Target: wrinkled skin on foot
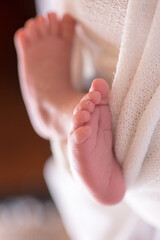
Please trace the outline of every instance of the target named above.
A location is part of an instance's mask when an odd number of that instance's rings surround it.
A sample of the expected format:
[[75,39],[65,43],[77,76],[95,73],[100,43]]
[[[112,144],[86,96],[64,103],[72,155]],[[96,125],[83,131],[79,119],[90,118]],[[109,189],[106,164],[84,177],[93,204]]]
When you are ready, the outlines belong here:
[[75,109],[72,121],[72,128],[69,137],[68,141],[68,145],[70,157],[70,164],[72,172],[76,179],[81,183],[87,186],[89,191],[100,203],[107,204],[113,204],[117,203],[121,201],[125,193],[125,185],[121,169],[113,154],[112,147],[111,113],[110,113],[108,101],[109,88],[106,82],[102,79],[97,79],[93,81],[93,82],[89,93],[85,95]]

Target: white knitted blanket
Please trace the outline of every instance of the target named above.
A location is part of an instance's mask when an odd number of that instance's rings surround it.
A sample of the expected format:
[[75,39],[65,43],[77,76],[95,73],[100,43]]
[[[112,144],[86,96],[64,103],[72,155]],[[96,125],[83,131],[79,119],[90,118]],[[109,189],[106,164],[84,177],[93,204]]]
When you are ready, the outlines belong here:
[[[94,38],[94,43],[104,46],[103,49],[107,49],[107,44],[112,44],[117,47],[120,46],[119,56],[113,81],[110,99],[113,121],[114,149],[117,159],[122,166],[125,179],[128,188],[126,200],[139,215],[157,228],[160,228],[160,0],[131,0],[128,2],[124,0],[118,1],[105,1],[91,0],[85,1],[81,0],[77,6],[77,11],[80,21],[97,35]],[[103,50],[99,50],[99,63],[106,66],[106,70],[103,69],[104,72],[109,70],[106,62],[105,57],[101,58]],[[94,35],[84,30],[92,40]],[[106,41],[104,45],[98,37]],[[82,17],[86,14],[86,20]],[[84,6],[84,11],[80,11]],[[95,52],[98,52],[96,48]]]
[[[64,4],[63,9],[77,18],[83,28],[85,36],[81,36],[92,57],[97,73],[100,77],[105,77],[111,83],[112,87],[110,98],[110,103],[113,121],[114,151],[117,159],[122,167],[125,180],[128,188],[126,196],[127,203],[143,218],[155,227],[160,228],[160,0],[75,0],[58,1]],[[113,71],[116,72],[113,78]]]
[[114,148],[116,156],[122,166],[125,179],[128,188],[127,201],[134,209],[141,216],[155,226],[160,228],[160,0],[130,0],[128,6],[124,29],[116,72],[112,87],[111,98],[111,107],[113,119],[114,139]]

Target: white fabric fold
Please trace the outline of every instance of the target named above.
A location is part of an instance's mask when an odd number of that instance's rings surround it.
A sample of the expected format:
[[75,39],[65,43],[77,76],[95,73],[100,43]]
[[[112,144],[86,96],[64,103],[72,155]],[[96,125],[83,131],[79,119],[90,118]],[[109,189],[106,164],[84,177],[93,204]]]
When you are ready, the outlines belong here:
[[[114,145],[114,152],[119,163],[121,164],[127,187],[126,201],[136,213],[155,227],[160,228],[160,0],[97,0],[61,0],[61,8],[60,12],[67,11],[77,19],[84,31],[85,36],[84,43],[91,53],[95,69],[99,77],[106,77],[111,86],[110,103],[112,115]],[[95,49],[89,46],[95,46]],[[85,41],[88,37],[89,41]]]
[[128,194],[127,201],[140,216],[156,227],[160,229],[160,1],[134,0],[130,0],[129,2],[122,40],[117,69],[111,92],[111,108],[113,119],[114,141],[114,148],[116,157],[122,166],[125,179],[128,189]]

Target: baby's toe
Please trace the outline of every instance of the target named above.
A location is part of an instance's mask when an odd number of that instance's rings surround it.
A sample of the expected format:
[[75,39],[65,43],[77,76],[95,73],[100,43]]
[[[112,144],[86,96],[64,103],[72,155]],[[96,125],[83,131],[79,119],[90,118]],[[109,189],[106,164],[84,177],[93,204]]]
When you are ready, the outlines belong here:
[[29,38],[31,42],[35,42],[39,37],[38,29],[36,24],[36,20],[34,19],[29,19],[25,24],[25,28]]
[[28,45],[29,47],[30,42],[27,34],[24,28],[19,28],[21,29],[17,30],[14,36],[14,43],[18,53],[22,53],[23,51],[24,50],[25,50]]
[[81,101],[81,102],[85,100],[89,100],[90,101],[94,103],[92,104],[99,104],[101,101],[101,94],[97,91],[91,91],[83,97]]
[[107,98],[109,93],[109,86],[107,82],[103,79],[99,78],[95,79],[92,83],[90,90],[91,92],[94,91],[98,91],[101,95],[102,99],[105,98]]
[[68,14],[65,14],[62,19],[61,28],[61,34],[64,39],[68,42],[72,42],[74,34],[76,21]]
[[56,13],[52,12],[50,13],[48,13],[48,24],[49,32],[54,35],[60,34],[59,33],[58,29],[59,31],[58,21]]
[[93,112],[95,105],[92,101],[88,100],[82,100],[76,107],[74,110],[74,114],[79,111],[81,110],[85,110],[91,113],[92,112]]
[[47,32],[47,28],[46,21],[45,17],[42,15],[38,15],[36,18],[36,20],[37,30],[40,36],[44,36]]
[[88,111],[84,110],[81,110],[77,112],[73,115],[72,122],[72,126],[71,131],[73,131],[81,126],[83,126],[83,124],[89,121],[91,117],[90,113]]

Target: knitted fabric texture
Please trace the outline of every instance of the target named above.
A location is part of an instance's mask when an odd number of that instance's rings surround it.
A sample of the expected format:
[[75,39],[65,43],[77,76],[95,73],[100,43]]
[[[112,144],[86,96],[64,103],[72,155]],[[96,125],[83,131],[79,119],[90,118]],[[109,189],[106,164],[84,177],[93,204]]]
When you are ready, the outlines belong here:
[[[160,0],[131,0],[127,1],[123,0],[119,1],[99,0],[81,0],[77,1],[69,0],[65,0],[66,5],[65,8],[75,17],[79,20],[83,27],[87,37],[98,46],[95,51],[98,59],[99,69],[103,66],[104,77],[109,69],[105,59],[108,61],[107,48],[108,44],[112,44],[118,51],[118,59],[113,80],[109,79],[112,83],[110,102],[113,126],[114,152],[117,159],[122,167],[125,180],[127,187],[126,201],[140,216],[154,226],[160,229]],[[115,61],[112,61],[115,55],[111,55],[110,61],[115,65]]]
[[128,188],[127,201],[141,217],[148,221],[155,226],[160,228],[160,1],[155,0],[151,1],[142,0],[138,1],[133,0],[129,1],[124,29],[121,44],[118,63],[116,72],[112,87],[111,96],[111,108],[113,119],[114,141],[114,148],[116,157],[123,168],[124,177]]

